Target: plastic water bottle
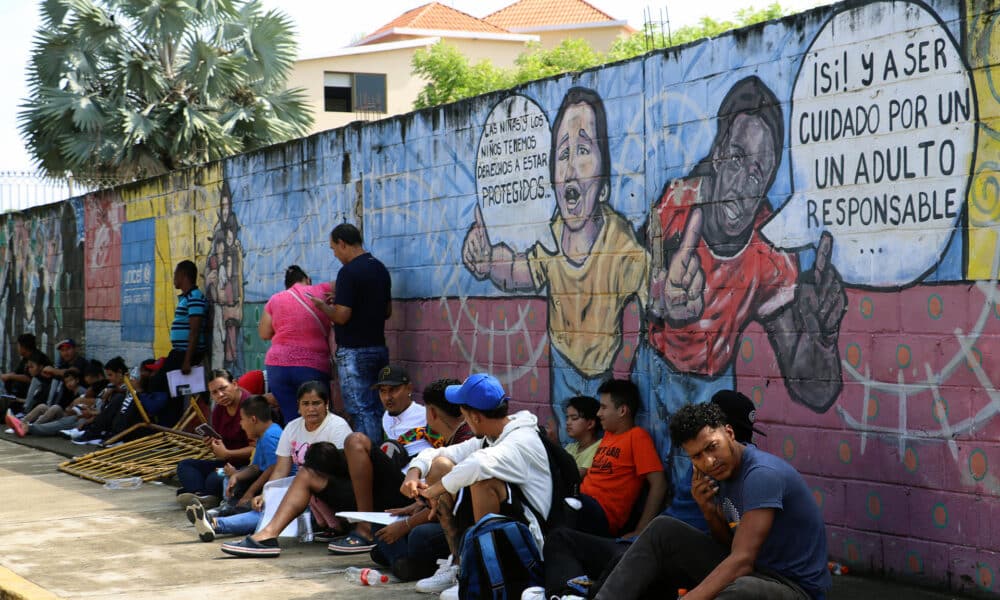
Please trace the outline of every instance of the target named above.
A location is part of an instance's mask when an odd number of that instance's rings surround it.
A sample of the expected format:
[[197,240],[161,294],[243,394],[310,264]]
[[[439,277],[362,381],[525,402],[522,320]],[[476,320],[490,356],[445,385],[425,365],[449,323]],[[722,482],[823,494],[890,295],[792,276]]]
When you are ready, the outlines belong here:
[[349,582],[365,586],[375,586],[384,585],[390,583],[390,579],[388,575],[384,575],[376,569],[368,568],[348,567],[345,571],[345,580]]
[[299,541],[305,543],[311,543],[314,539],[314,534],[312,524],[312,512],[307,508],[298,518]]

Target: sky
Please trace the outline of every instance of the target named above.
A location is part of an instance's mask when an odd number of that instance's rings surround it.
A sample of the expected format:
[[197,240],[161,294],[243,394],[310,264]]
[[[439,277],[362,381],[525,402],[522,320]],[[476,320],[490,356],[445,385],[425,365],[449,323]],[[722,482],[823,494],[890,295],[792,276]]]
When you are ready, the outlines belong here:
[[[32,170],[32,163],[17,130],[17,108],[27,94],[25,70],[30,53],[34,33],[40,25],[39,3],[26,0],[0,0],[0,52],[5,58],[0,64],[0,172]],[[421,5],[423,0],[378,0],[366,2],[321,2],[317,0],[262,0],[265,7],[283,10],[295,23],[299,40],[299,56],[315,57],[344,46],[390,21],[401,13]],[[709,0],[705,2],[693,2],[689,0],[661,0],[654,2],[635,0],[590,0],[593,5],[619,20],[625,20],[636,29],[641,28],[647,10],[655,21],[668,18],[672,29],[696,23],[704,15],[719,20],[731,18],[739,8],[748,6],[765,7],[771,0]],[[479,18],[512,3],[515,0],[440,0],[445,4]],[[829,0],[780,0],[782,6],[796,13],[829,2]]]

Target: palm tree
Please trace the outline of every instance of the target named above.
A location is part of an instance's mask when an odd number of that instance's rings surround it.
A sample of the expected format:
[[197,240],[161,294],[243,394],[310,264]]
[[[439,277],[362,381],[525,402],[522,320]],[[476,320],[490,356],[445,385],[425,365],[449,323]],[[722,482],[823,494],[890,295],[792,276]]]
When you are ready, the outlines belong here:
[[29,70],[30,97],[21,107],[19,128],[40,168],[52,177],[74,174],[77,179],[112,177],[125,180],[157,175],[168,171],[211,161],[306,134],[313,120],[302,89],[286,90],[285,83],[297,54],[291,21],[282,12],[263,11],[259,0],[45,0],[41,3],[43,24],[36,34]]

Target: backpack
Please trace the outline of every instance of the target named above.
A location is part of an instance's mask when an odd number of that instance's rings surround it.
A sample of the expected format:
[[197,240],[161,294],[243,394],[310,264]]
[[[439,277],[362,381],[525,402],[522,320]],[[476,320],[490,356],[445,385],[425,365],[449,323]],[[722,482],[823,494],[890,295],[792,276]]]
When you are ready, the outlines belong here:
[[465,533],[460,556],[459,589],[459,598],[463,600],[518,600],[525,588],[544,585],[544,575],[540,553],[526,524],[495,514],[487,514]]
[[560,445],[548,437],[540,428],[538,432],[545,450],[549,465],[549,470],[552,486],[552,495],[549,514],[545,519],[539,510],[530,503],[519,486],[511,486],[519,496],[519,500],[534,514],[544,533],[558,527],[574,527],[575,513],[565,502],[565,498],[574,498],[578,495],[581,479],[578,467],[573,457]]

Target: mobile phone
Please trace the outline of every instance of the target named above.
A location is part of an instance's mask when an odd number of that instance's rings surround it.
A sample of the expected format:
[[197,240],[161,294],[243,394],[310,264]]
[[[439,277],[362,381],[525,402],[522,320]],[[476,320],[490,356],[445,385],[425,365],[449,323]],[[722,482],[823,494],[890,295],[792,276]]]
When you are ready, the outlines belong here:
[[202,423],[195,428],[195,432],[200,435],[204,437],[221,439],[221,435],[216,431],[207,423]]

